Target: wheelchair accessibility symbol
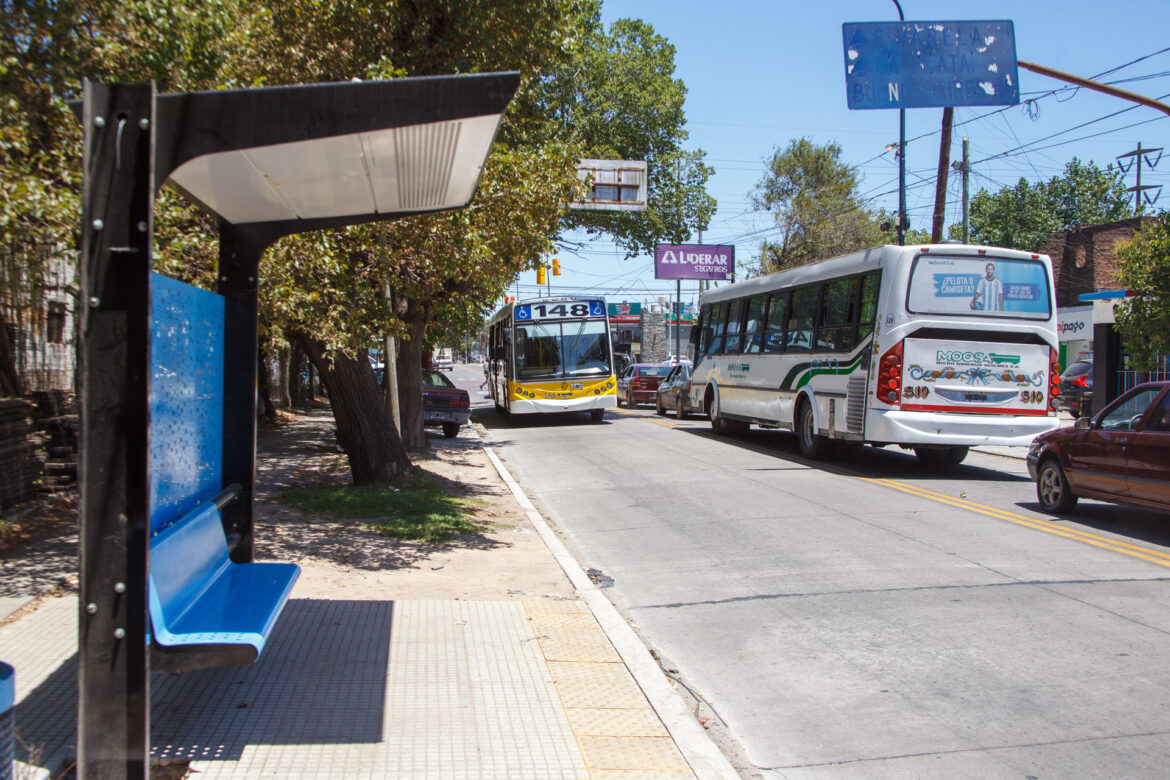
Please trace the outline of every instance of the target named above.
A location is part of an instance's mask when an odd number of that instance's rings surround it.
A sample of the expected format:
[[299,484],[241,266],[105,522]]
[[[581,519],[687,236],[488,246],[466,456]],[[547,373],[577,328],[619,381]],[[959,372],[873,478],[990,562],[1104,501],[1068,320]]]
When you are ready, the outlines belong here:
[[531,319],[531,307],[528,305],[517,307],[514,315],[516,320],[521,321],[526,321]]
[[605,313],[604,306],[601,301],[590,301],[590,309],[589,316],[603,316]]

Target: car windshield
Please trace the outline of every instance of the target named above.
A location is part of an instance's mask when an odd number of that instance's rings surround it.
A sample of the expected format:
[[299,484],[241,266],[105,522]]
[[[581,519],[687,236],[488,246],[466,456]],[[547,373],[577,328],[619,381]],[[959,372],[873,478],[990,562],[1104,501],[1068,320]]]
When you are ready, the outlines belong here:
[[1074,378],[1091,372],[1093,365],[1092,363],[1078,361],[1068,367],[1062,376],[1062,378]]
[[670,370],[670,366],[645,366],[638,369],[637,374],[640,376],[663,376]]
[[454,384],[443,374],[437,371],[424,371],[422,373],[424,387],[454,388]]
[[1161,391],[1160,386],[1142,389],[1123,399],[1120,403],[1103,414],[1097,427],[1104,430],[1129,430],[1136,425],[1137,421],[1145,412],[1157,394]]
[[517,377],[521,380],[555,379],[566,377],[602,376],[610,372],[609,340],[604,320],[590,321],[569,321],[537,322],[516,328],[516,359]]

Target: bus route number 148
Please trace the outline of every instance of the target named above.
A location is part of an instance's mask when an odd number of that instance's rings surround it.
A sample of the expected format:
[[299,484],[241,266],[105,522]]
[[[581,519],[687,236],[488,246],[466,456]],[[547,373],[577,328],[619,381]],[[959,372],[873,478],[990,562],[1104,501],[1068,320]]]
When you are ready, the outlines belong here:
[[569,317],[588,317],[590,313],[590,306],[584,302],[568,304],[531,304],[532,319],[560,318]]

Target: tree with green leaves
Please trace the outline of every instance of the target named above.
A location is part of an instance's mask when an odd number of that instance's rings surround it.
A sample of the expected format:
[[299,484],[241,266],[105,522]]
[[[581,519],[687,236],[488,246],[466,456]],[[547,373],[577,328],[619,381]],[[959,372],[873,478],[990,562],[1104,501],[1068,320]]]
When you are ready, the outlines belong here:
[[1125,289],[1135,292],[1135,296],[1126,298],[1116,309],[1116,327],[1125,338],[1134,367],[1139,370],[1155,370],[1157,356],[1170,355],[1170,212],[1161,212],[1157,217],[1143,225],[1132,239],[1118,247],[1118,280]]
[[712,169],[704,163],[705,152],[682,148],[688,134],[685,128],[685,84],[674,76],[675,47],[641,20],[619,19],[605,31],[599,21],[599,3],[589,2],[593,9],[583,15],[568,56],[531,85],[531,89],[517,100],[522,107],[548,119],[537,126],[528,125],[529,132],[576,146],[585,158],[646,160],[649,173],[647,210],[638,212],[567,211],[562,223],[564,230],[581,229],[591,236],[607,235],[631,257],[652,252],[656,243],[688,241],[694,229],[704,229],[716,209],[715,200],[705,191]]
[[1131,201],[1126,193],[1121,172],[1111,166],[1101,169],[1092,162],[1083,163],[1074,157],[1065,167],[1064,173],[1045,182],[1033,183],[1022,177],[1014,187],[1006,187],[993,194],[984,188],[972,197],[970,204],[971,239],[973,243],[1036,251],[1051,233],[1134,217]]
[[768,163],[768,170],[750,196],[756,210],[771,212],[779,236],[776,241],[764,241],[759,258],[759,273],[769,273],[821,260],[888,242],[889,238],[881,233],[879,215],[869,209],[860,195],[856,170],[840,160],[842,147],[834,142],[818,145],[807,138],[793,139],[784,150],[776,149]]

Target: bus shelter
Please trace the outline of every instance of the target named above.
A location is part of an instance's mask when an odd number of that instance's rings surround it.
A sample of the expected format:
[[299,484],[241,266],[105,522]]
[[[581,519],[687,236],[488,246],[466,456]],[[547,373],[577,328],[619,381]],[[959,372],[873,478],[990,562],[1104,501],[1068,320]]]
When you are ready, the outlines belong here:
[[[520,81],[515,72],[158,95],[153,86],[86,82],[80,110],[84,136],[78,363],[81,423],[80,482],[80,593],[78,682],[78,767],[81,778],[149,776],[151,636],[150,548],[161,516],[228,493],[221,516],[233,563],[250,563],[253,553],[252,517],[256,435],[257,313],[260,256],[283,235],[463,207],[472,199],[504,111]],[[168,324],[169,294],[178,283],[152,273],[153,202],[168,183],[215,218],[220,234],[218,284],[206,313],[197,302]],[[194,321],[215,337],[216,350],[188,334]],[[234,662],[203,654],[190,668]],[[165,371],[157,363],[162,353],[169,355]]]

